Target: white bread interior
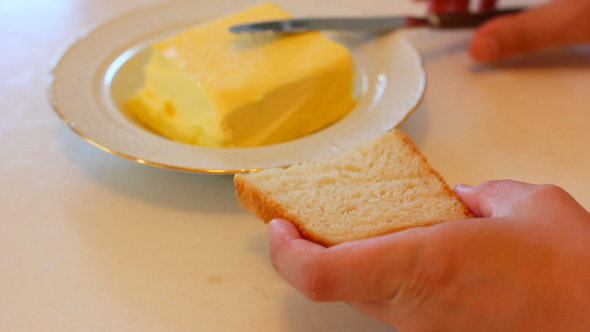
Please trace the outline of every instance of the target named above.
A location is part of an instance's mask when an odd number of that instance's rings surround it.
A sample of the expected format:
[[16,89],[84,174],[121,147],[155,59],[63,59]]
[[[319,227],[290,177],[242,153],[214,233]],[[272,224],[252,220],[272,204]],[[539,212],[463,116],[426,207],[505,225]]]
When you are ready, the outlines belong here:
[[238,200],[243,208],[251,211],[266,223],[277,217],[288,220],[295,225],[304,238],[326,246],[354,240],[377,236],[417,226],[424,226],[448,220],[465,218],[473,215],[437,172],[432,168],[407,135],[395,128],[376,139],[361,143],[345,151],[285,168],[272,168],[246,174],[237,174],[234,179]]

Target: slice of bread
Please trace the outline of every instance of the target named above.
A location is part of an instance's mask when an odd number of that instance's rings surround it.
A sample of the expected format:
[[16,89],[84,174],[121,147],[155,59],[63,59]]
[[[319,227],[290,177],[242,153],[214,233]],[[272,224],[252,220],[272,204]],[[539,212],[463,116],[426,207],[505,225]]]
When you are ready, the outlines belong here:
[[239,202],[243,208],[251,211],[266,223],[277,217],[288,220],[295,225],[304,238],[326,246],[386,234],[411,227],[430,225],[446,220],[466,218],[473,215],[437,172],[433,169],[407,136],[399,130],[394,129],[376,139],[359,144],[345,151],[285,168],[273,168],[247,174],[237,174],[234,179]]

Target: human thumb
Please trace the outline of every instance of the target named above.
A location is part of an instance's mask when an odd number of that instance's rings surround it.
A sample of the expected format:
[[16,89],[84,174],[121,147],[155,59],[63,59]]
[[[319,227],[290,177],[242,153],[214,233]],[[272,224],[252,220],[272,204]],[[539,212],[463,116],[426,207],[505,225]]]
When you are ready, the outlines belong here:
[[570,44],[586,43],[590,42],[590,0],[557,0],[541,6],[515,14],[502,16],[491,20],[482,26],[475,32],[471,42],[470,49],[471,56],[478,62],[492,62],[512,56]]
[[526,211],[523,205],[523,201],[529,200],[530,194],[540,186],[511,180],[495,180],[482,183],[476,186],[459,185],[454,188],[455,193],[459,196],[473,214],[477,217],[499,217],[525,213]]

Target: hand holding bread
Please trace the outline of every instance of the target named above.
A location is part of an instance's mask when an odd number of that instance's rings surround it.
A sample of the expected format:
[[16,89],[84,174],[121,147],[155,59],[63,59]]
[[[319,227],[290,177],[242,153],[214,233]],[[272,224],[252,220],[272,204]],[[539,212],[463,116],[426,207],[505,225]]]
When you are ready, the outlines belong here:
[[473,187],[461,186],[454,189],[478,218],[449,221],[426,227],[418,227],[382,236],[326,247],[304,240],[292,224],[283,220],[273,220],[269,227],[270,255],[274,267],[285,280],[310,299],[317,301],[345,301],[360,311],[393,326],[399,331],[421,331],[582,332],[590,331],[590,214],[562,189],[549,185],[540,186],[510,181],[494,181]]
[[454,194],[404,134],[395,130],[381,137],[332,156],[284,169],[272,169],[235,178],[239,198],[242,205],[270,224],[268,230],[271,261],[276,271],[293,287],[313,301],[345,301],[360,311],[393,326],[400,331],[551,331],[584,332],[590,330],[590,250],[590,214],[562,189],[549,185],[540,186],[510,181],[492,181],[475,187],[457,186]]

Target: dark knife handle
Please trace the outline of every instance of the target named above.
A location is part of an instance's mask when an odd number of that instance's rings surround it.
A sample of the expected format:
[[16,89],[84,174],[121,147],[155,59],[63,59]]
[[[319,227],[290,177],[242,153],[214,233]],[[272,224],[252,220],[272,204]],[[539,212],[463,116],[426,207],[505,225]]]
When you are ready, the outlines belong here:
[[497,16],[517,13],[526,9],[524,8],[508,8],[510,9],[505,9],[482,12],[474,13],[463,12],[447,13],[433,13],[428,15],[427,19],[431,26],[435,28],[446,29],[472,28],[477,27],[486,21]]

